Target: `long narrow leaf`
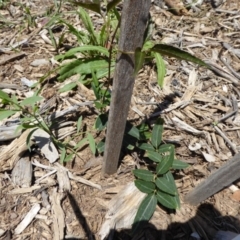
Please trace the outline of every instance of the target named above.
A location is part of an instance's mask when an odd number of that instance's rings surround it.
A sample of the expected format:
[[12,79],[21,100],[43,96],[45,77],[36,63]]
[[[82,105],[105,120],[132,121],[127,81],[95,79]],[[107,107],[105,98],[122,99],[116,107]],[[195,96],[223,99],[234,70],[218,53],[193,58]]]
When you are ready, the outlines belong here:
[[83,3],[79,1],[75,1],[71,0],[69,1],[75,5],[82,7],[95,12],[101,14],[101,11],[100,0],[96,0],[92,2],[88,1],[87,3]]
[[157,79],[158,85],[162,88],[164,83],[164,79],[166,72],[166,67],[164,61],[161,56],[160,54],[155,52],[154,55],[156,61],[157,73]]
[[0,110],[0,121],[11,116],[15,113],[17,112],[13,110]]
[[157,174],[158,175],[165,174],[171,167],[173,163],[174,157],[174,150],[171,150],[169,154],[164,156],[162,160],[158,165],[156,170]]
[[80,7],[78,11],[78,12],[83,23],[86,29],[89,33],[89,37],[90,37],[92,41],[90,42],[95,45],[99,45],[100,44],[98,40],[98,38],[94,29],[94,27],[90,17],[89,16],[89,15],[84,9]]
[[63,60],[66,58],[74,56],[76,53],[80,53],[90,51],[95,51],[99,53],[101,53],[108,57],[109,55],[109,53],[107,49],[103,47],[99,46],[88,45],[84,45],[84,46],[77,47],[70,50],[63,55],[56,56],[55,59],[58,60],[60,59]]
[[107,4],[107,12],[108,12],[112,9],[120,2],[122,1],[120,0],[114,0],[110,2]]
[[141,68],[142,68],[143,64],[145,59],[146,53],[141,51],[141,48],[136,48],[135,53],[135,61],[134,72],[134,76],[136,76]]
[[151,50],[151,51],[159,53],[163,55],[166,55],[170,57],[174,57],[178,59],[183,60],[189,61],[197,64],[201,66],[209,67],[205,62],[194,56],[186,52],[175,47],[163,44],[156,44]]
[[11,101],[11,99],[8,95],[8,94],[1,90],[0,91],[0,99],[7,100],[7,101]]
[[92,135],[92,134],[89,133],[87,137],[89,142],[89,145],[92,152],[94,155],[96,152],[96,146],[95,141]]

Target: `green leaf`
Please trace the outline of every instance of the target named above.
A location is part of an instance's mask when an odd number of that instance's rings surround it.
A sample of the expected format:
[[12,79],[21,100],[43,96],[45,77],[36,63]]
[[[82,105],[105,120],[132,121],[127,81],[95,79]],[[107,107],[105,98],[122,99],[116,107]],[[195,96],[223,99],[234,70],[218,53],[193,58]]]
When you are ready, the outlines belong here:
[[174,178],[173,177],[171,172],[170,171],[168,172],[161,177],[156,178],[155,182],[158,188],[162,191],[172,195],[176,195],[178,194],[177,189]]
[[154,53],[155,61],[156,59],[157,75],[157,79],[158,85],[162,88],[164,83],[164,79],[166,72],[166,67],[164,62],[160,54],[158,53]]
[[63,163],[66,156],[66,148],[62,148],[61,150],[60,161],[61,162]]
[[73,153],[66,155],[64,159],[64,162],[68,162],[72,160],[73,160],[74,156],[75,156],[74,153]]
[[152,151],[147,151],[147,157],[153,161],[158,163],[162,163],[161,162],[163,158],[162,155],[159,154],[159,153]]
[[173,163],[174,157],[174,150],[173,150],[171,151],[170,151],[168,155],[163,156],[162,160],[158,165],[156,171],[157,175],[164,174],[170,169]]
[[75,82],[71,82],[65,85],[61,88],[60,88],[58,92],[60,93],[69,91],[76,87],[77,85],[77,83]]
[[139,148],[146,151],[153,151],[154,152],[155,151],[154,147],[150,144],[146,143],[141,143],[143,144],[139,144],[138,148]]
[[[108,64],[107,60],[105,60],[97,58],[93,58],[89,59],[78,59],[67,64],[61,67],[59,73],[60,76],[57,78],[61,81],[72,76],[73,75],[78,74],[85,75],[90,74],[94,71],[96,72],[97,78],[101,78],[99,77],[103,75],[108,73]],[[102,72],[105,71],[104,73]]]
[[129,123],[128,124],[127,122],[126,127],[125,133],[126,133],[131,136],[137,139],[139,139],[139,132],[138,128],[137,128]]
[[96,145],[98,146],[96,146],[98,153],[103,153],[104,151],[105,146],[105,142],[101,141]]
[[11,116],[17,112],[18,111],[12,110],[1,110],[0,108],[0,121]]
[[87,3],[84,3],[77,1],[70,0],[71,3],[75,5],[80,6],[87,9],[95,12],[99,14],[101,14],[101,10],[100,1],[98,0],[96,2],[96,0],[92,2],[88,1],[84,1]]
[[156,208],[157,204],[157,199],[155,195],[155,194],[151,193],[153,194],[148,194],[143,200],[139,207],[136,215],[134,220],[133,229],[133,233],[140,228],[143,222],[149,221],[153,214]]
[[88,139],[90,148],[93,154],[95,155],[96,151],[96,146],[95,141],[92,135],[92,134],[89,133],[87,137]]
[[142,52],[140,47],[138,47],[137,49],[136,47],[135,54],[135,61],[134,72],[134,76],[136,76],[137,75],[139,71],[142,67],[144,63],[146,54],[145,52]]
[[75,149],[79,149],[87,143],[88,139],[86,138],[84,138],[80,140],[74,148]]
[[153,42],[149,40],[150,41],[146,41],[143,46],[142,49],[143,52],[147,52],[148,51],[154,47],[154,43]]
[[198,58],[197,58],[186,52],[175,47],[163,44],[156,44],[151,50],[151,51],[159,53],[163,55],[166,55],[170,57],[174,57],[178,59],[183,60],[189,61],[197,64],[201,66],[209,67],[206,63]]
[[20,104],[21,106],[25,106],[28,105],[32,106],[37,102],[42,100],[43,98],[39,96],[34,96],[27,98],[23,100]]
[[98,115],[98,116],[95,123],[95,128],[100,131],[102,131],[107,125],[108,118],[107,114],[102,114]]
[[80,116],[77,122],[77,133],[79,133],[82,123],[82,116]]
[[175,209],[179,208],[180,205],[178,204],[176,199],[179,199],[178,196],[173,196],[161,191],[157,191],[156,198],[157,196],[157,201],[162,205],[165,207],[166,207],[170,209]]
[[176,160],[173,161],[172,168],[175,169],[179,170],[184,169],[190,166],[190,165],[182,161],[174,159]]
[[84,45],[84,46],[77,47],[69,50],[69,51],[62,55],[59,55],[54,58],[57,60],[63,60],[70,57],[75,56],[76,53],[89,52],[87,51],[94,52],[96,51],[98,54],[98,56],[100,52],[101,53],[108,57],[109,56],[109,52],[107,48],[99,46],[88,45]]
[[137,170],[133,170],[133,174],[138,178],[146,181],[153,181],[154,177],[154,174],[148,170],[144,169],[135,169]]
[[164,144],[160,146],[158,152],[160,153],[164,153],[169,152],[173,150],[174,150],[174,145],[170,144]]
[[11,99],[8,95],[8,94],[1,90],[0,91],[0,99],[2,99],[8,102],[12,100]]
[[147,193],[151,193],[154,192],[155,188],[155,184],[152,182],[141,180],[138,179],[134,181],[135,185],[141,192],[149,194]]
[[[96,46],[100,44],[98,40],[99,40],[94,29],[94,27],[91,19],[88,13],[81,7],[78,10],[79,16],[85,27],[89,34],[89,36],[91,44],[96,45]],[[99,11],[98,13],[101,14],[100,7],[100,2],[97,4],[86,4],[89,5],[95,5],[95,10],[92,11],[100,10]]]
[[[77,29],[71,24],[70,24],[62,19],[58,21],[60,22],[58,23],[62,23],[65,24],[68,28],[69,32],[76,36],[79,43],[86,44],[90,43],[89,42],[88,34],[82,31],[80,31]],[[66,53],[62,55],[60,55],[56,56],[55,59],[60,60],[63,58],[64,59],[65,54],[68,54]]]
[[35,129],[31,130],[27,137],[26,142],[28,148],[31,153],[31,138],[32,134],[39,128],[33,128]]
[[107,4],[107,12],[108,12],[112,9],[119,3],[122,1],[120,0],[114,0],[110,2]]
[[155,124],[153,128],[152,134],[151,137],[151,141],[152,145],[156,148],[158,148],[162,140],[163,126],[163,119],[158,119]]

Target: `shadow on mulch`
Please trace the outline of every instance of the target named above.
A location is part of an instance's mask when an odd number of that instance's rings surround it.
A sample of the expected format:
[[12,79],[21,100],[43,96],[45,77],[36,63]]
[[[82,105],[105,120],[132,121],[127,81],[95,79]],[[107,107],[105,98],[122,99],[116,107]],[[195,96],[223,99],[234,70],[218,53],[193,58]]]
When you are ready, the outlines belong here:
[[[131,237],[131,229],[117,231],[113,229],[110,232],[106,240],[174,240],[172,239],[181,240],[194,240],[199,238],[192,238],[191,235],[194,232],[198,233],[202,240],[214,240],[216,235],[217,231],[228,231],[236,233],[240,233],[240,222],[237,218],[230,216],[222,216],[218,210],[211,204],[207,203],[199,205],[196,215],[188,221],[184,223],[175,222],[170,225],[167,230],[157,230],[155,226],[150,223],[146,222],[140,222],[140,230],[135,234]],[[96,240],[96,239],[80,209],[76,201],[72,195],[68,192],[68,197],[71,205],[74,211],[79,222],[82,226],[86,234],[88,240]],[[71,240],[77,240],[77,238],[71,238]],[[226,238],[221,238],[222,240],[226,240]]]

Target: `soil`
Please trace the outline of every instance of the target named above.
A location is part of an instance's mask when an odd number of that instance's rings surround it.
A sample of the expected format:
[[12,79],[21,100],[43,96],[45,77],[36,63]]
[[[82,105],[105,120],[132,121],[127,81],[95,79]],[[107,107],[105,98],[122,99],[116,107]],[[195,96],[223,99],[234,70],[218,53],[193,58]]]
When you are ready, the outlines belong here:
[[[233,183],[238,190],[233,193],[232,188],[225,188],[197,206],[193,206],[184,202],[184,196],[213,172],[218,169],[240,150],[240,117],[238,109],[240,99],[239,78],[240,62],[239,57],[240,17],[238,0],[225,1],[215,9],[208,0],[197,6],[185,3],[184,15],[176,15],[177,11],[173,11],[162,1],[152,1],[151,15],[154,25],[152,40],[156,43],[165,43],[182,49],[206,61],[213,63],[218,67],[218,71],[213,71],[185,61],[180,61],[170,57],[164,57],[167,71],[162,90],[157,84],[155,64],[145,65],[136,78],[128,119],[135,124],[146,121],[151,125],[159,117],[165,118],[163,141],[175,145],[177,158],[190,164],[189,168],[174,173],[181,201],[181,207],[177,212],[158,207],[150,222],[134,236],[130,235],[130,229],[119,229],[113,232],[108,239],[214,239],[218,231],[240,232],[240,215],[238,189],[239,182]],[[25,188],[14,183],[12,173],[13,166],[0,169],[0,239],[100,239],[99,232],[104,222],[110,200],[124,187],[135,180],[131,170],[140,167],[145,169],[146,165],[139,153],[123,149],[119,168],[116,174],[104,178],[101,173],[101,156],[94,156],[88,146],[80,150],[74,160],[64,164],[64,167],[76,176],[87,180],[92,183],[100,185],[102,189],[71,179],[69,180],[70,188],[62,187],[58,174],[54,173],[43,179],[40,184],[36,181],[51,171],[33,164],[32,181],[26,192],[20,192]],[[44,25],[55,15],[56,7],[52,1],[30,1],[26,0],[16,1],[0,1],[0,84],[7,83],[16,88],[0,87],[8,93],[17,95],[18,100],[22,100],[31,94],[33,90],[23,86],[21,79],[42,81],[41,94],[46,101],[56,96],[53,111],[63,110],[79,100],[83,102],[95,100],[93,91],[82,85],[67,93],[59,93],[58,89],[65,84],[57,81],[57,73],[53,70],[59,65],[53,58],[57,55],[66,51],[67,46],[77,46],[77,40],[60,24],[53,24],[52,32],[55,38],[59,38],[64,31],[66,33],[62,48],[56,50],[48,30]],[[74,122],[71,126],[76,129],[77,115],[83,115],[84,131],[93,132],[92,128],[98,114],[93,107],[83,106],[78,114],[70,114],[65,120]],[[67,20],[76,27],[81,28],[81,23],[75,12],[76,8],[68,3],[62,3],[59,13],[62,18]],[[46,166],[53,166],[40,151],[27,152],[24,157],[32,162],[37,161]],[[32,207],[40,205],[40,209],[31,222],[19,233],[17,228]],[[98,15],[90,12],[97,29],[101,23]],[[2,152],[11,144],[13,140],[1,142],[0,151]],[[71,134],[64,137],[75,144],[79,141],[78,137],[72,138]],[[47,64],[34,64],[34,60],[48,60]],[[225,134],[223,138],[215,128],[216,121],[219,129]],[[225,119],[218,121],[232,111],[235,114]],[[185,128],[183,122],[196,130]],[[10,47],[22,41],[24,42],[14,48]],[[74,77],[66,80],[66,82],[74,81]],[[98,139],[104,136],[93,135]],[[32,186],[41,186],[35,190]],[[42,78],[51,71],[49,76]],[[71,130],[65,128],[65,133]],[[222,75],[223,71],[229,75]],[[64,219],[60,224],[59,219]],[[59,229],[59,235],[55,232]]]

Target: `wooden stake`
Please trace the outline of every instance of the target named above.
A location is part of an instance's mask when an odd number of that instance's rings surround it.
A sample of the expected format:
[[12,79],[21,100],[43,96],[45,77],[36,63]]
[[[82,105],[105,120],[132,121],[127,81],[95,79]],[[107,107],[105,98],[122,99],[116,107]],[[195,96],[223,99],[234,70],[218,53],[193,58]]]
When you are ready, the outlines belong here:
[[124,2],[121,20],[119,46],[119,53],[117,57],[116,67],[114,75],[113,89],[112,94],[108,123],[103,165],[102,172],[104,174],[114,174],[117,170],[120,153],[128,112],[134,84],[134,52],[137,47],[142,47],[144,37],[144,33],[146,28],[151,1],[149,0],[125,0]]
[[240,168],[240,153],[237,153],[233,158],[229,160],[222,166],[208,177],[207,179],[202,182],[195,188],[185,196],[184,201],[191,204],[192,205],[196,205],[205,200],[217,192],[228,186],[238,179],[239,179],[240,175],[239,176]]

